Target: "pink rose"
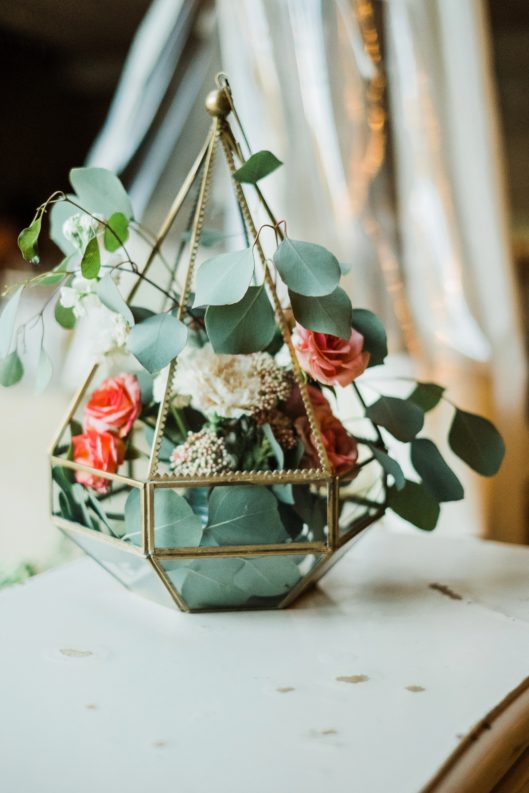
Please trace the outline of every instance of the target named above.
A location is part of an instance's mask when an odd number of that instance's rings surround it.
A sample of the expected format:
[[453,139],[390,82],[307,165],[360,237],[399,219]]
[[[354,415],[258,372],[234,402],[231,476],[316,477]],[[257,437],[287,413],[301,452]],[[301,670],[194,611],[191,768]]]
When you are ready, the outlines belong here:
[[[358,452],[356,441],[347,431],[343,425],[333,414],[327,402],[326,406],[322,404],[314,407],[315,419],[319,427],[322,440],[330,464],[335,474],[340,475],[353,468],[357,462]],[[299,436],[304,445],[304,454],[300,463],[301,468],[314,468],[320,465],[314,434],[311,429],[307,416],[303,415],[297,418],[294,423]]]
[[[93,468],[111,473],[115,473],[123,461],[125,453],[125,446],[122,440],[108,432],[99,433],[93,429],[89,429],[85,434],[72,436],[73,458],[75,462],[84,464]],[[103,494],[108,491],[111,481],[88,472],[82,471],[75,471],[76,482]]]
[[[288,399],[283,404],[282,410],[286,415],[292,419],[296,419],[300,416],[305,415],[305,409],[302,398],[299,385],[295,384]],[[321,390],[311,385],[306,386],[310,401],[314,407],[325,405],[329,406],[328,402]]]
[[125,437],[130,431],[141,410],[140,388],[136,376],[124,373],[107,380],[93,393],[85,407],[84,418],[84,426],[85,432],[92,429],[102,433],[107,432],[116,434],[121,438]]
[[353,329],[349,340],[344,340],[334,335],[314,332],[306,329],[300,325],[296,324],[295,346],[301,366],[317,381],[323,384],[346,386],[352,383],[359,375],[363,373],[369,362],[370,352],[363,352],[364,337],[360,333]]

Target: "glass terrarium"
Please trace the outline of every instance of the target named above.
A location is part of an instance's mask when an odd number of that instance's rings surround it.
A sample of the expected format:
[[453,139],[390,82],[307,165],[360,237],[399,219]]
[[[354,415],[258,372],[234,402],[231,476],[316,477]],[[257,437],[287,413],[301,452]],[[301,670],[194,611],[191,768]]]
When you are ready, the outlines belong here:
[[[324,389],[303,370],[292,318],[302,301],[294,291],[280,295],[276,274],[262,245],[243,186],[248,183],[279,241],[286,239],[254,179],[234,178],[246,163],[226,118],[233,106],[225,84],[209,96],[206,105],[212,117],[211,131],[155,242],[158,249],[193,190],[197,189],[182,250],[186,261],[175,310],[167,312],[157,345],[122,358],[113,369],[96,364],[76,397],[51,449],[52,515],[57,526],[130,590],[185,611],[287,607],[330,568],[355,537],[385,512],[387,477],[376,453],[385,451],[378,428],[366,418],[361,393],[354,387]],[[219,149],[226,161],[248,244],[247,248],[196,265],[212,184],[214,158]],[[186,348],[169,362],[163,360],[164,339],[173,339],[185,328]],[[251,258],[252,280],[238,296],[237,278]],[[222,306],[211,297],[214,284],[217,294],[230,295]],[[127,301],[134,318],[137,283]],[[225,317],[236,314],[237,334]],[[236,275],[231,269],[235,256],[239,256]],[[142,366],[148,356],[150,376]],[[142,272],[144,277],[152,263],[150,258]]]

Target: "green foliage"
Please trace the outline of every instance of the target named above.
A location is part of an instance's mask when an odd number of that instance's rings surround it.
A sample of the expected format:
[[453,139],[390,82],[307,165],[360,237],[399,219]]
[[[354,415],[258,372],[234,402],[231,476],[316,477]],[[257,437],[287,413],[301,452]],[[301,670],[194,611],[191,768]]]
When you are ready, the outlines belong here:
[[276,460],[278,470],[284,470],[284,452],[274,435],[272,428],[269,423],[265,423],[262,427],[263,433],[269,444]]
[[301,576],[298,568],[293,559],[286,556],[280,557],[276,556],[272,558],[260,557],[253,559],[245,559],[242,566],[235,574],[233,580],[234,584],[254,596],[263,597],[274,597],[287,594],[298,582]]
[[[210,228],[203,228],[199,240],[199,245],[205,248],[213,247],[226,239],[226,234],[216,229]],[[191,241],[192,233],[190,230],[185,230],[181,235],[182,241],[187,242]]]
[[266,150],[261,150],[250,156],[248,160],[234,173],[234,178],[241,183],[257,184],[257,182],[273,172],[281,166],[282,162],[272,153]]
[[187,327],[171,313],[156,314],[136,324],[132,329],[129,335],[127,344],[129,352],[134,355],[141,365],[148,371],[152,373],[158,372],[166,366],[179,354],[186,344],[188,332]]
[[436,446],[431,440],[424,438],[412,440],[411,447],[411,462],[421,479],[424,486],[438,502],[458,501],[464,498],[464,490],[458,478],[446,463]]
[[[154,531],[155,547],[162,548],[195,547],[199,545],[202,535],[202,526],[200,518],[194,514],[192,509],[186,500],[174,490],[157,488],[154,492]],[[140,503],[140,491],[134,488],[129,494],[125,506],[125,520],[126,538],[138,546],[142,545],[143,539]]]
[[117,213],[122,213],[129,221],[133,215],[131,202],[119,178],[111,171],[105,168],[89,167],[73,168],[70,172],[70,182],[78,198],[78,203],[86,210],[92,213],[100,214],[107,218]]
[[243,567],[243,561],[239,559],[226,558],[220,559],[205,558],[186,561],[170,562],[165,562],[164,566],[170,578],[185,601],[190,608],[202,608],[218,606],[227,607],[233,607],[241,605],[248,600],[248,594],[233,584],[235,573]]
[[317,332],[330,334],[345,339],[349,339],[351,335],[351,324],[353,312],[350,299],[342,288],[336,287],[331,294],[318,297],[308,297],[289,290],[290,300],[295,319],[305,328]]
[[424,423],[424,413],[418,406],[404,399],[393,397],[382,396],[366,409],[366,416],[376,424],[384,428],[400,441],[409,443],[420,432]]
[[227,305],[237,303],[243,298],[250,284],[254,270],[253,249],[249,247],[242,250],[227,253],[214,257],[203,262],[197,270],[194,307],[208,305]]
[[237,485],[235,486],[218,486],[213,488],[209,500],[209,521],[204,535],[212,537],[220,545],[247,545],[282,542],[286,540],[287,536],[279,515],[277,501],[272,492],[267,487],[248,485]]
[[394,482],[394,486],[397,490],[401,490],[404,488],[406,480],[403,472],[398,462],[391,457],[385,452],[375,446],[370,444],[370,447],[374,457],[386,473],[392,477]]
[[394,512],[420,529],[430,531],[436,527],[440,512],[440,508],[438,503],[430,492],[422,485],[407,479],[404,488],[398,491],[395,487],[388,488],[388,499],[387,504]]
[[505,446],[501,436],[493,424],[485,418],[456,408],[455,414],[449,432],[449,444],[452,451],[478,473],[484,476],[492,476],[499,470],[505,454]]
[[208,306],[205,318],[206,330],[214,350],[218,353],[243,354],[264,350],[271,343],[275,330],[275,322],[274,313],[264,287],[250,286],[240,302],[226,306]]
[[[54,203],[49,214],[49,219],[50,227],[49,236],[65,255],[75,254],[77,250],[73,243],[64,236],[63,231],[64,224],[71,216],[80,212],[78,208],[64,200]],[[74,200],[76,200],[76,196],[68,196]]]
[[129,235],[128,226],[129,225],[127,217],[121,212],[114,212],[109,218],[104,233],[104,245],[107,251],[113,252],[119,249],[127,240]]
[[40,213],[32,222],[29,227],[22,230],[18,237],[18,246],[24,259],[31,264],[39,264],[38,241],[41,230],[42,220],[42,216]]
[[371,367],[383,364],[388,352],[386,331],[380,319],[371,311],[364,309],[354,309],[352,313],[352,327],[364,336],[364,341],[363,350],[370,353],[369,367]]
[[76,318],[72,308],[68,308],[63,306],[60,302],[60,300],[58,300],[55,305],[54,314],[56,321],[65,329],[71,329],[75,326],[76,322]]
[[418,382],[414,390],[408,398],[412,402],[422,409],[425,413],[437,406],[443,396],[445,389],[441,386],[434,383],[428,383]]
[[[159,459],[164,462],[168,462],[170,459],[175,447],[165,436],[162,436],[159,451]],[[149,424],[144,424],[144,432],[146,440],[150,448],[152,448],[154,441],[154,430]]]
[[37,394],[42,394],[49,384],[53,374],[53,366],[52,362],[43,345],[41,347],[38,362],[37,369],[35,390]]
[[119,289],[113,279],[110,273],[98,282],[96,290],[99,298],[103,304],[109,309],[114,312],[122,315],[126,322],[132,327],[135,323],[134,317],[131,310],[124,300]]
[[15,350],[6,357],[0,360],[0,385],[7,387],[13,386],[22,379],[24,372],[24,368],[16,350]]
[[88,242],[81,261],[81,271],[83,276],[88,279],[94,279],[98,277],[101,267],[101,261],[98,241],[96,237],[94,237]]
[[331,294],[338,285],[341,273],[338,261],[332,253],[322,246],[316,244],[285,238],[277,248],[273,257],[274,263],[285,284],[294,292],[300,295],[317,297]]
[[24,286],[19,286],[13,293],[5,305],[0,318],[0,358],[5,358],[8,354],[11,348],[17,312]]

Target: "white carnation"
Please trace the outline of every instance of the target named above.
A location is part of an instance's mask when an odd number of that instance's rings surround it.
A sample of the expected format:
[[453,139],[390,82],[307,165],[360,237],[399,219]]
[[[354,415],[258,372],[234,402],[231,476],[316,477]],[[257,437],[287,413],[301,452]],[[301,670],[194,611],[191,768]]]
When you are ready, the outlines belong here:
[[62,227],[63,236],[76,248],[80,251],[84,251],[88,243],[97,233],[100,228],[100,219],[97,217],[92,217],[83,212],[79,212],[69,217],[64,223]]

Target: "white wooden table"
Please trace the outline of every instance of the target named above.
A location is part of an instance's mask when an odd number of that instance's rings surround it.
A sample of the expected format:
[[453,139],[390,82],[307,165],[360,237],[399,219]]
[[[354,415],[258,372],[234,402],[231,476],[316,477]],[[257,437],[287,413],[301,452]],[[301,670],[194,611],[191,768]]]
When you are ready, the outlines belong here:
[[[378,527],[365,535],[320,586],[290,611],[184,615],[162,608],[127,592],[90,560],[83,559],[0,593],[0,788],[7,793],[136,793],[163,790],[187,793],[414,793],[424,789],[462,793],[488,791],[529,744],[529,706],[523,681],[529,674],[529,549],[426,535],[397,535]],[[501,786],[493,790],[527,790]],[[518,765],[510,774],[524,775]]]

